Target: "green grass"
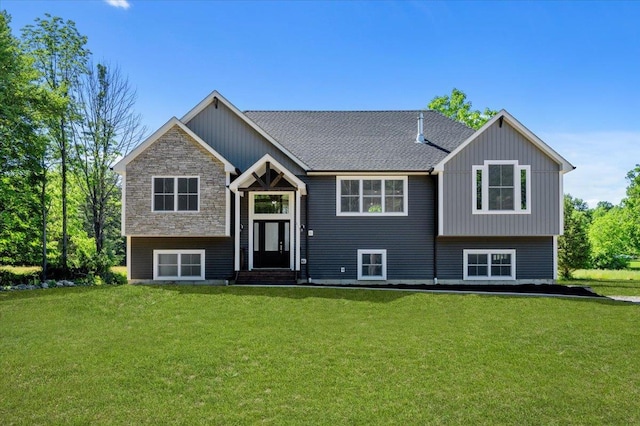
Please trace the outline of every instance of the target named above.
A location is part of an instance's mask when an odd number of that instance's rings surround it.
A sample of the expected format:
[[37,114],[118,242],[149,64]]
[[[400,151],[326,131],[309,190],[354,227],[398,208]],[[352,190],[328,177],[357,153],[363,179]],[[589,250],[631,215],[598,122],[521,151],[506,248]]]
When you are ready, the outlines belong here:
[[6,270],[15,274],[20,275],[30,275],[41,271],[41,267],[35,266],[16,266],[4,265],[0,265],[0,270]]
[[640,261],[631,261],[629,269],[621,270],[598,270],[594,269],[584,270],[578,270],[573,273],[573,279],[568,281],[560,281],[560,284],[571,285],[583,285],[588,286],[598,293],[604,295],[627,295],[640,296]]
[[415,424],[640,424],[640,306],[607,300],[454,295],[358,290],[187,286],[132,286],[128,285],[0,293],[0,417],[5,424]]

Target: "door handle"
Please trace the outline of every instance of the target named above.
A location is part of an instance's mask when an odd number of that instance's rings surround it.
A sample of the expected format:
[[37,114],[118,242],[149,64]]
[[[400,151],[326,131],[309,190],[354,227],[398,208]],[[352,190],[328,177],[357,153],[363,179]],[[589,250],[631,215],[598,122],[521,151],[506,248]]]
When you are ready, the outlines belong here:
[[281,255],[283,252],[283,243],[281,240],[279,243],[279,251]]

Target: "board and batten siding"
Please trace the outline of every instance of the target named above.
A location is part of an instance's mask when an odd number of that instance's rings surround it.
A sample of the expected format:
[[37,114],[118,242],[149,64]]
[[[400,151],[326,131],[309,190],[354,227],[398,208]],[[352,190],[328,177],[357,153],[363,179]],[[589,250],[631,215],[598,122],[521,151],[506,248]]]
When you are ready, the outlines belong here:
[[553,237],[491,237],[478,238],[474,237],[438,237],[437,244],[438,280],[463,280],[463,249],[516,249],[516,279],[523,280],[554,279],[554,262]]
[[[556,235],[560,234],[560,165],[529,141],[505,121],[502,127],[496,122],[445,164],[443,176],[443,213],[442,218],[443,236],[495,236]],[[518,160],[520,165],[530,165],[531,192],[530,196],[531,214],[472,214],[473,193],[475,189],[472,173],[472,165],[483,165],[485,160]]]
[[[313,231],[313,236],[308,236],[308,273],[312,280],[357,280],[357,249],[387,249],[387,281],[402,280],[433,279],[433,240],[435,232],[435,178],[430,176],[408,176],[408,216],[336,216],[336,176],[314,176],[305,178],[308,190],[308,218],[307,231]],[[345,272],[341,273],[341,267],[345,267]]]
[[220,101],[217,108],[212,103],[185,124],[216,151],[242,172],[245,171],[266,154],[270,155],[287,169],[295,174],[299,174],[303,172],[300,166],[277,148]]
[[130,250],[131,254],[131,280],[153,280],[153,250],[161,249],[166,250],[172,249],[177,250],[184,249],[205,250],[205,280],[219,280],[230,279],[233,275],[233,237],[207,238],[157,237],[132,237]]

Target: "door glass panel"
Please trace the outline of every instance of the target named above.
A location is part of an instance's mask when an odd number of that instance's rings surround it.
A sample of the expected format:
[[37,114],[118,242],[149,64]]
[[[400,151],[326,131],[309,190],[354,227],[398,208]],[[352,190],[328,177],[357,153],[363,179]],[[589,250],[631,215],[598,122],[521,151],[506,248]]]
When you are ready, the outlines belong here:
[[254,245],[254,251],[259,251],[259,246],[260,248],[259,241],[260,239],[259,224],[260,223],[256,222],[254,224],[254,233],[253,237]]
[[271,251],[271,252],[279,250],[279,237],[278,233],[279,227],[279,223],[275,222],[266,222],[265,225],[264,241],[264,245],[265,251]]
[[285,222],[284,225],[284,251],[289,251],[290,231],[290,224],[289,222]]

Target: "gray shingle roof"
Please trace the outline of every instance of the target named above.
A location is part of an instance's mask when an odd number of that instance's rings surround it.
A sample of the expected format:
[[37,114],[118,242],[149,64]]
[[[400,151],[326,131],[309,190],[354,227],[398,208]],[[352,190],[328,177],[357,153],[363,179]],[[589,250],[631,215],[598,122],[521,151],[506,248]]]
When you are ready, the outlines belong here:
[[254,122],[291,152],[315,171],[425,171],[434,166],[472,134],[473,130],[434,111],[424,111],[424,135],[427,140],[437,146],[416,143],[418,111],[245,111],[246,116]]

